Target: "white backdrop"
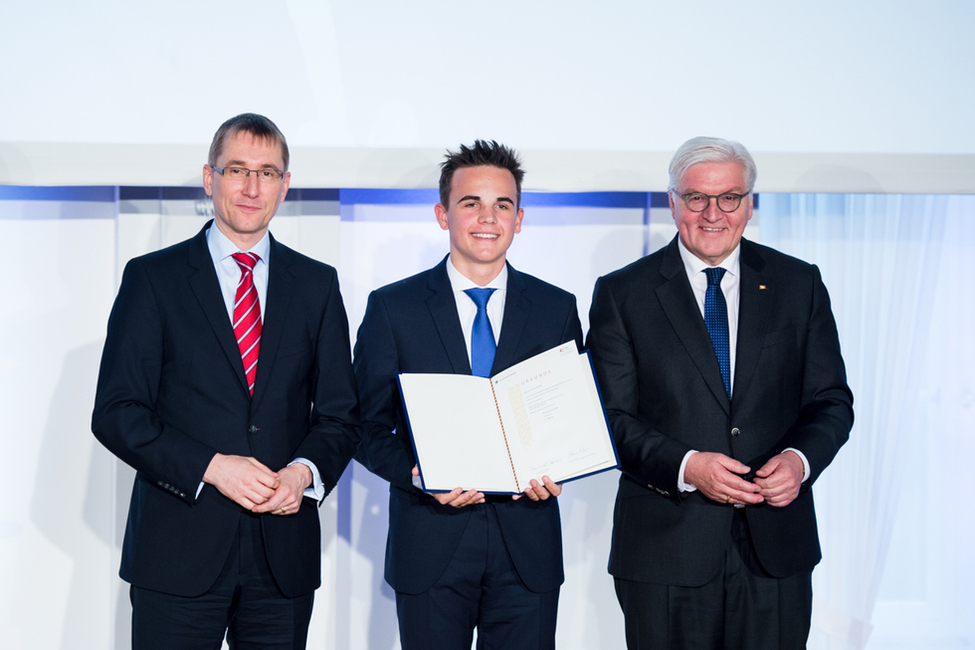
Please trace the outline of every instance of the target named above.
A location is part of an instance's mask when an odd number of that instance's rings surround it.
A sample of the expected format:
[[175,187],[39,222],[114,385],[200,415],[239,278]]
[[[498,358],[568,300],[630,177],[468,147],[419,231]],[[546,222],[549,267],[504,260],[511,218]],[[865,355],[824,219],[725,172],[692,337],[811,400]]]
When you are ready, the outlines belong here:
[[525,149],[599,151],[671,151],[687,138],[704,132],[736,135],[757,152],[975,154],[975,132],[968,128],[973,92],[969,62],[975,59],[972,39],[948,37],[946,28],[963,35],[975,20],[975,7],[962,0],[932,0],[927,3],[826,0],[814,3],[688,1],[679,3],[608,0],[597,4],[575,0],[475,0],[458,4],[443,0],[275,1],[128,3],[115,0],[40,0],[5,5],[0,84],[9,99],[0,106],[0,141],[89,143],[194,144],[208,141],[216,125],[245,106],[272,115],[295,145],[315,147],[438,148],[487,134]]

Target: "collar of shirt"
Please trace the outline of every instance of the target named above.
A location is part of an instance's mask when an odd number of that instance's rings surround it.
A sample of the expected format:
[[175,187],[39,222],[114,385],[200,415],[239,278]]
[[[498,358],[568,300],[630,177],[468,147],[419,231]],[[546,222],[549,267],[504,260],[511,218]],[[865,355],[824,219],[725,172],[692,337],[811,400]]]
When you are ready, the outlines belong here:
[[467,351],[470,357],[472,327],[477,310],[476,305],[470,297],[462,292],[469,288],[495,288],[487,304],[487,311],[496,343],[500,340],[501,327],[503,320],[508,274],[506,263],[497,277],[483,287],[475,283],[459,272],[449,258],[446,265],[448,278],[452,288],[462,330],[465,337]]
[[208,230],[206,234],[208,247],[215,269],[229,318],[232,322],[237,287],[242,273],[232,255],[238,252],[252,252],[260,258],[253,271],[254,283],[258,293],[259,304],[263,320],[265,312],[269,264],[270,239],[267,231],[256,245],[247,251],[242,251],[222,233],[214,223]]
[[[704,270],[711,266],[690,252],[678,237],[679,251],[689,281],[697,299],[700,310],[703,318],[705,294],[707,287],[707,278]],[[731,285],[734,285],[735,314],[737,314],[738,283],[740,272],[739,260],[740,256],[740,242],[731,253],[717,267],[727,270],[720,283],[731,313]],[[731,321],[729,313],[729,324]]]

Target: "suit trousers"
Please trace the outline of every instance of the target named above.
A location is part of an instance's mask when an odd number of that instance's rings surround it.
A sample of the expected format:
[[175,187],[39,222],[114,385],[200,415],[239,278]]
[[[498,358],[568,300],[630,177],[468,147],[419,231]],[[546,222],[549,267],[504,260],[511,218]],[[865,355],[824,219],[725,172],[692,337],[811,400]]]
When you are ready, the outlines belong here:
[[477,650],[554,650],[559,588],[543,593],[532,592],[521,581],[507,551],[494,505],[490,502],[469,507],[473,509],[458,548],[444,572],[433,586],[421,594],[413,595],[397,592],[396,597],[402,650],[470,650],[473,638],[473,629],[477,628]]
[[745,509],[736,509],[723,571],[710,582],[700,587],[684,587],[631,581],[616,578],[616,591],[625,619],[627,650],[800,650],[805,649],[810,627],[812,600],[811,570],[783,578],[776,578],[768,574],[759,564],[748,530]]
[[234,545],[216,582],[204,595],[190,598],[172,595],[133,586],[130,593],[133,608],[132,623],[132,650],[219,650],[225,635],[232,650],[299,650],[305,648],[313,601],[314,591],[295,598],[285,598],[276,585],[266,558],[260,520],[261,516],[243,511]]

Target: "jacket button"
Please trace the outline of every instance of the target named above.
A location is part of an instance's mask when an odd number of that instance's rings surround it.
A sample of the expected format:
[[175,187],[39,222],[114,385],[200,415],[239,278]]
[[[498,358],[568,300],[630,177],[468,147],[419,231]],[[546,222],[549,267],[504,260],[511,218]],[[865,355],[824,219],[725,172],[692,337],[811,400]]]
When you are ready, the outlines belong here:
[[740,433],[740,430],[736,427],[731,430],[731,435],[734,437],[738,437]]

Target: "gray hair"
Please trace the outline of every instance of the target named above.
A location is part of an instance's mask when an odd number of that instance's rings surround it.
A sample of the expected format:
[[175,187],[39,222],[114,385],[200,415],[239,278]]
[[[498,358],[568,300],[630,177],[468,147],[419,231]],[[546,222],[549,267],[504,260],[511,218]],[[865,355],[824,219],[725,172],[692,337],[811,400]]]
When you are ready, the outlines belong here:
[[753,189],[757,175],[756,165],[751,155],[745,147],[738,142],[712,137],[699,136],[691,139],[682,144],[675,154],[669,165],[669,180],[668,191],[675,191],[684,175],[690,167],[696,164],[712,162],[721,163],[731,162],[741,165],[746,185],[749,192]]

